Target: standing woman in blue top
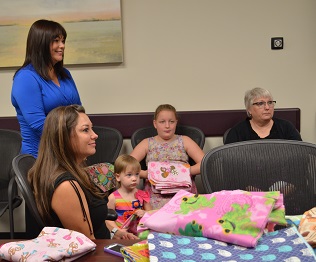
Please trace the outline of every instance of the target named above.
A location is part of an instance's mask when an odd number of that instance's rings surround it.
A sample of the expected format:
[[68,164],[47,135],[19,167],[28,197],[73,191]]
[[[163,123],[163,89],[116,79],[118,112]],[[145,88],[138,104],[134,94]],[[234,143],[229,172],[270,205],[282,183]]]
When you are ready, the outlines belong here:
[[67,34],[63,26],[56,22],[42,19],[33,23],[29,31],[27,39],[25,60],[22,66],[14,73],[11,97],[11,101],[16,110],[22,137],[22,146],[21,153],[26,153],[37,157],[39,143],[46,117],[51,110],[59,106],[64,106],[73,104],[77,104],[81,105],[80,97],[74,81],[69,71],[65,68],[63,64],[65,45]]

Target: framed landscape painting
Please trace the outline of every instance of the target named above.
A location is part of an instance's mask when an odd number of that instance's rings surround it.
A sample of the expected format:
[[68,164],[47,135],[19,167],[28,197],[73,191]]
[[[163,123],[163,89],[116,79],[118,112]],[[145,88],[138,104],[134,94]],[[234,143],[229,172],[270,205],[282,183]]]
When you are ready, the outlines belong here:
[[21,66],[25,58],[26,42],[29,29],[33,22],[39,19],[53,20],[63,25],[67,32],[67,36],[65,50],[64,64],[68,65],[116,63],[123,62],[122,26],[121,21],[121,4],[120,0],[34,0],[16,0],[12,1],[8,0],[1,1],[0,16],[0,67],[17,67]]

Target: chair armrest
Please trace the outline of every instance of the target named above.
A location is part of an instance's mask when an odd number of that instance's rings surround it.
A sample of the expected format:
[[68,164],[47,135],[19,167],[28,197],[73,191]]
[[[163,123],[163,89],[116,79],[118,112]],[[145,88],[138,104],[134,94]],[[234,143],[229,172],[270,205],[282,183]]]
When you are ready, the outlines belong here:
[[115,221],[118,217],[118,216],[115,210],[111,209],[108,209],[108,212],[106,220],[108,220]]

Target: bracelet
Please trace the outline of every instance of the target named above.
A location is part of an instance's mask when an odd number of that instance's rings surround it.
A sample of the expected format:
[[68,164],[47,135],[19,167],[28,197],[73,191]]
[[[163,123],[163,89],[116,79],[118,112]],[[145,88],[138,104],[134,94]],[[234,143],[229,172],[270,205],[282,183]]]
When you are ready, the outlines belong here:
[[115,234],[118,230],[118,228],[114,227],[111,231],[110,235],[111,233],[111,240],[113,238]]

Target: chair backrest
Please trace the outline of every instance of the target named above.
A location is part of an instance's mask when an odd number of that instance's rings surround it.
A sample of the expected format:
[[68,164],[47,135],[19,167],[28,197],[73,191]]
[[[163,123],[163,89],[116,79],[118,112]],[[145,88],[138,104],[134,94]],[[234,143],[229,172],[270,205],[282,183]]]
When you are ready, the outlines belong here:
[[201,177],[206,193],[210,193],[223,190],[234,190],[239,189],[249,191],[280,191],[283,193],[285,206],[287,215],[293,215],[302,214],[311,208],[316,206],[316,145],[310,143],[299,141],[277,140],[254,140],[229,144],[217,147],[206,153],[201,164]]
[[224,145],[228,134],[231,129],[232,128],[229,128],[224,132],[223,137],[223,143]]
[[26,210],[30,213],[32,221],[27,221],[27,226],[31,227],[31,229],[26,231],[34,231],[32,232],[27,232],[28,234],[32,234],[32,236],[36,237],[41,229],[45,226],[45,224],[42,219],[38,211],[33,193],[27,178],[27,174],[28,172],[35,162],[36,159],[31,155],[27,154],[22,154],[15,157],[12,162],[13,169],[15,173],[15,178],[17,182],[19,188],[25,201],[27,209]]
[[[202,130],[196,127],[183,125],[177,125],[175,133],[179,135],[184,135],[188,136],[198,144],[201,149],[203,149],[205,142],[205,136]],[[153,127],[155,126],[150,126],[148,127],[140,128],[133,133],[131,137],[131,143],[133,148],[135,148],[137,144],[139,144],[143,139],[155,136],[157,135],[157,130]],[[142,170],[146,170],[147,168],[146,164],[145,159],[141,161]],[[194,162],[190,157],[189,162],[193,166]]]
[[[27,178],[27,174],[30,169],[34,164],[36,159],[32,155],[26,154],[22,154],[15,157],[12,162],[13,169],[15,173],[15,177],[16,181],[25,201],[27,207],[26,212],[26,228],[27,226],[26,234],[26,238],[33,238],[37,237],[42,229],[45,225],[45,224],[40,215],[35,201],[34,195]],[[112,208],[108,210],[107,220],[115,221],[117,218],[117,213]]]
[[[10,180],[13,176],[12,163],[12,159],[19,154],[21,147],[21,143],[22,139],[20,133],[14,130],[4,129],[0,129],[0,157],[1,161],[0,176],[0,202],[4,202],[8,203],[8,189]],[[13,199],[17,193],[16,185],[14,185],[13,190]],[[5,210],[0,210],[1,216]]]
[[88,157],[87,160],[87,165],[89,166],[94,164],[106,162],[110,163],[114,163],[114,162],[118,156],[122,147],[123,141],[123,137],[121,133],[117,129],[108,127],[98,126],[94,126],[93,128],[94,132],[98,135],[98,139],[96,141],[96,153],[93,155]]

